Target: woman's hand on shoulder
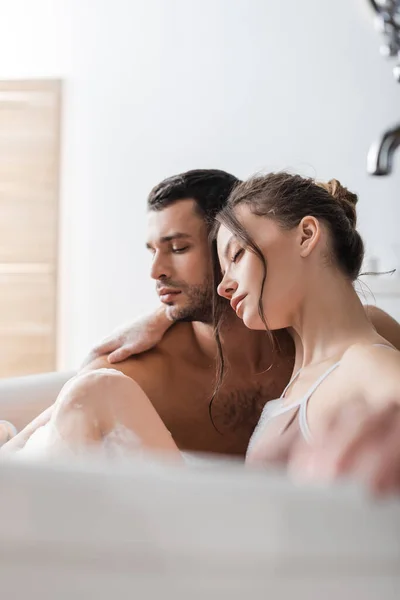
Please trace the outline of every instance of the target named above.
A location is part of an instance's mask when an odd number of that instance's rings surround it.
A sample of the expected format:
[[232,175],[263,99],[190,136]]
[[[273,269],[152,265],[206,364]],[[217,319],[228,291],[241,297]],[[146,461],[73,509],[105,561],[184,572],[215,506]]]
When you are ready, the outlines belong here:
[[92,363],[105,355],[108,355],[108,363],[118,363],[127,359],[131,356],[140,354],[154,348],[162,339],[165,333],[173,324],[166,315],[165,308],[162,307],[149,314],[138,318],[132,323],[120,328],[104,340],[98,345],[94,347],[82,363],[81,368],[88,367]]

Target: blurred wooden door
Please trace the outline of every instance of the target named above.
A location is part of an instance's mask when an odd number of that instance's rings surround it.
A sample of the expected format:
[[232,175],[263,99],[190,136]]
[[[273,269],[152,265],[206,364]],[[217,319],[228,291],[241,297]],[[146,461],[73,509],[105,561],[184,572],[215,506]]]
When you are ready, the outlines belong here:
[[53,80],[32,81],[0,81],[0,378],[48,371],[56,368],[56,323],[58,236],[58,212],[60,153],[60,122],[61,82]]

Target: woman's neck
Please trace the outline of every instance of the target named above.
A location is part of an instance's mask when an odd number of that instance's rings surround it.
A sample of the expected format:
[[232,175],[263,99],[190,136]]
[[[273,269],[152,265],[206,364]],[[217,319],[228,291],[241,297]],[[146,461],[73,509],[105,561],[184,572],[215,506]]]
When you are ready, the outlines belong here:
[[[313,363],[322,362],[329,358],[340,357],[351,344],[358,341],[372,341],[376,334],[351,283],[340,274],[329,269],[322,272],[320,278],[314,278],[312,283],[307,286],[306,296],[298,313],[294,316],[292,324],[294,341],[296,346],[296,366],[301,367]],[[301,361],[297,356],[301,356]]]

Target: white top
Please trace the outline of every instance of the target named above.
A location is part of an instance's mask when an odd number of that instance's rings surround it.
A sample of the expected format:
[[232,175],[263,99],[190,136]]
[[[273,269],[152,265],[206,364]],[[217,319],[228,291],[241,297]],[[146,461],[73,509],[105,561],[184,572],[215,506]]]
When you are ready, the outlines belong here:
[[[248,451],[252,448],[263,432],[266,426],[272,419],[298,407],[298,419],[300,432],[305,440],[310,443],[312,438],[307,418],[307,409],[308,401],[316,390],[329,375],[341,364],[341,359],[328,368],[316,381],[300,399],[288,405],[284,405],[283,401],[289,388],[302,372],[302,368],[293,376],[278,399],[270,401],[265,405],[257,425],[249,442]],[[395,349],[387,344],[373,344],[373,346],[384,347],[390,349]]]

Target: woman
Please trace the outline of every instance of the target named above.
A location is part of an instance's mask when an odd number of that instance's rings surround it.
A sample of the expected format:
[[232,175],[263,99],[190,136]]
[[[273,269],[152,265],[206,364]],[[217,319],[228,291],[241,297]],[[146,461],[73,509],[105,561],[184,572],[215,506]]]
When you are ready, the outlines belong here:
[[295,175],[278,173],[252,179],[239,185],[231,195],[228,205],[218,216],[217,246],[223,277],[217,292],[230,301],[232,307],[248,328],[274,330],[288,328],[292,329],[297,349],[295,373],[280,399],[267,405],[250,443],[247,455],[248,463],[261,463],[288,458],[277,453],[277,448],[290,448],[290,443],[282,443],[282,438],[290,439],[299,433],[304,440],[310,441],[326,430],[350,400],[361,399],[372,409],[381,410],[391,399],[400,398],[400,353],[379,336],[367,318],[353,285],[359,274],[364,254],[363,242],[356,228],[356,196],[334,180],[324,185]]

